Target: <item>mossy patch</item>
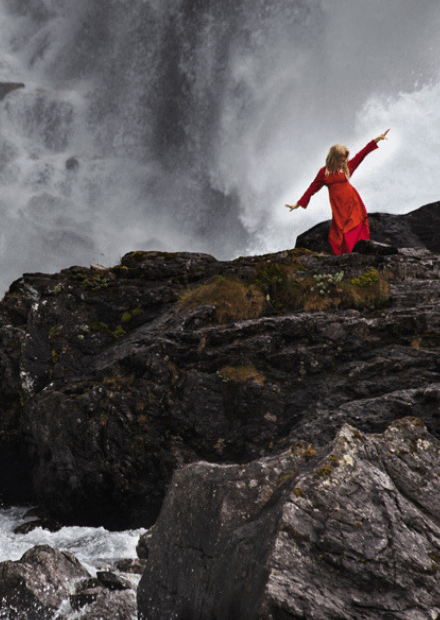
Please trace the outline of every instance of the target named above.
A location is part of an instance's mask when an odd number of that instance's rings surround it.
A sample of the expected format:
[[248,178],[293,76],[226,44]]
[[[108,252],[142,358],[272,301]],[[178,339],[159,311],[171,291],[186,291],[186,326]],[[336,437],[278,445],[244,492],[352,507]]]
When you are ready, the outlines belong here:
[[384,275],[380,274],[375,270],[370,270],[348,281],[344,281],[342,272],[334,274],[315,274],[297,282],[297,286],[291,290],[291,304],[294,309],[302,309],[306,311],[322,311],[333,308],[362,308],[366,306],[377,308],[383,307],[389,301],[389,285]]
[[220,277],[213,281],[195,288],[188,289],[179,297],[179,306],[180,310],[190,310],[203,305],[213,305],[216,309],[216,318],[219,323],[227,323],[235,320],[257,318],[262,312],[265,306],[265,298],[262,292],[257,286],[250,284],[246,284],[235,278],[225,277]]
[[252,364],[246,365],[236,367],[230,366],[225,366],[217,372],[218,376],[225,382],[232,381],[236,383],[242,383],[252,381],[264,385],[266,378],[263,373],[259,372]]
[[90,328],[92,332],[100,332],[108,335],[114,337],[112,338],[118,339],[126,335],[126,333],[122,326],[118,326],[112,330],[106,323],[93,321],[90,324]]

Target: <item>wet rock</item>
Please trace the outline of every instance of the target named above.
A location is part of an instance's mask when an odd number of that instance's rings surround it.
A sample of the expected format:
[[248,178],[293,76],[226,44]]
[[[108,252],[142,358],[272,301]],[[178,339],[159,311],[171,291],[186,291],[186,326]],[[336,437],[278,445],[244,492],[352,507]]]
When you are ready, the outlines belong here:
[[37,519],[28,521],[14,528],[14,534],[26,534],[30,532],[39,527],[46,529],[52,532],[57,532],[62,526],[50,519]]
[[115,562],[115,568],[122,573],[125,573],[135,575],[142,575],[145,568],[145,562],[140,559],[134,559],[128,558],[126,559],[122,559]]
[[[119,592],[111,592],[102,588],[94,592],[90,591],[76,597],[71,598],[72,607],[77,611],[75,617],[79,620],[101,620],[105,619],[118,620],[133,620],[137,613],[136,595],[135,590]],[[78,607],[74,606],[78,602]],[[84,604],[80,605],[81,600]]]
[[[334,256],[296,250],[223,262],[204,254],[149,252],[130,252],[116,267],[105,269],[73,267],[56,274],[27,274],[12,284],[0,306],[0,443],[0,490],[3,501],[24,500],[46,509],[46,514],[63,524],[105,525],[109,529],[149,527],[156,519],[174,470],[192,462],[244,463],[279,452],[296,440],[324,447],[347,421],[363,432],[382,432],[394,418],[412,414],[421,418],[435,437],[440,431],[436,400],[440,363],[439,311],[440,257],[423,248],[400,248],[397,255],[357,254]],[[276,303],[280,277],[285,269],[291,274],[290,287],[306,278],[344,273],[344,282],[376,273],[388,281],[389,299],[347,307],[295,310]],[[206,302],[191,310],[179,311],[178,297],[190,287],[231,277],[258,284],[264,291],[264,303],[259,317],[217,323],[215,305]]]
[[154,530],[154,526],[146,531],[140,538],[136,550],[138,556],[140,560],[148,560],[149,550]]
[[97,577],[100,583],[106,588],[113,591],[120,591],[124,590],[131,589],[131,584],[125,579],[119,577],[110,571],[97,571]]
[[148,563],[138,589],[139,618],[151,620],[178,618],[230,620],[274,620],[282,618],[313,618],[317,620],[371,620],[394,618],[404,620],[436,618],[440,614],[438,570],[440,559],[440,472],[439,441],[429,434],[422,422],[414,417],[394,421],[382,434],[365,434],[345,423],[333,441],[323,449],[297,444],[278,457],[261,459],[244,466],[201,463],[190,465],[175,473],[154,532]]
[[0,563],[0,610],[8,610],[9,617],[19,620],[48,620],[53,618],[55,613],[63,601],[67,599],[73,590],[76,580],[89,576],[87,571],[74,556],[66,552],[61,552],[45,545],[41,545],[33,548],[26,552],[19,561],[8,561]]
[[132,620],[137,611],[136,596],[134,590],[129,582],[108,571],[102,571],[97,573],[97,577],[92,579],[85,580],[78,584],[75,593],[70,596],[70,602],[72,609],[80,613],[79,618],[82,620],[100,620],[106,617],[118,620]]
[[20,89],[25,87],[26,86],[22,83],[15,83],[11,82],[5,83],[7,82],[1,82],[0,85],[0,101],[4,99],[7,95],[15,90]]

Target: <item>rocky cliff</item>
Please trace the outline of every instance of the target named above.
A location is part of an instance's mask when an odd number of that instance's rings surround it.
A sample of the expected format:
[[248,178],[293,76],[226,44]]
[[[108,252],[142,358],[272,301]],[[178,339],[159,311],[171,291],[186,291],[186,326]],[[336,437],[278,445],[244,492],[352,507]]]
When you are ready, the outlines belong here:
[[436,618],[440,612],[435,575],[439,556],[437,491],[440,420],[440,337],[439,320],[440,258],[420,243],[418,248],[392,248],[374,245],[348,255],[334,256],[301,248],[222,263],[208,254],[131,252],[115,268],[73,267],[56,274],[27,274],[13,283],[0,304],[0,490],[3,503],[37,503],[44,516],[61,523],[101,524],[111,528],[149,527],[161,514],[152,534],[151,551],[139,593],[140,618],[282,619],[287,618]]
[[4,502],[36,502],[53,518],[63,523],[104,524],[117,529],[154,523],[173,472],[181,465],[200,460],[221,463],[244,463],[279,452],[296,440],[322,447],[334,438],[344,423],[354,424],[361,432],[382,432],[393,419],[409,415],[420,417],[435,437],[439,431],[437,394],[440,338],[438,304],[440,264],[438,256],[425,249],[402,249],[395,255],[358,254],[331,256],[300,249],[221,263],[208,255],[131,252],[112,269],[74,267],[55,274],[27,274],[12,284],[0,305],[0,360],[1,366],[0,431],[1,493]]

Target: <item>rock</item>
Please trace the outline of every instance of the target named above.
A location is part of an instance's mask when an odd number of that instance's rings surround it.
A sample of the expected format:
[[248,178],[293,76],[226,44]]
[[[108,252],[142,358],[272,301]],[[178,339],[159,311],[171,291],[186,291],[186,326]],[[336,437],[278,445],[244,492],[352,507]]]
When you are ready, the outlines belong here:
[[75,157],[70,157],[70,158],[66,160],[65,166],[67,170],[76,171],[79,167],[79,162],[77,158]]
[[137,608],[136,601],[136,596],[130,583],[126,580],[120,578],[109,571],[98,571],[96,578],[90,579],[83,581],[77,585],[76,592],[70,596],[70,603],[72,608],[76,611],[81,611],[81,620],[100,620],[107,617],[117,620],[131,620],[136,612]]
[[149,550],[154,530],[154,526],[146,531],[140,538],[136,550],[138,556],[140,560],[148,560]]
[[[398,248],[410,247],[417,248],[426,248],[433,252],[440,252],[440,243],[437,232],[440,226],[440,202],[435,202],[419,208],[405,215],[398,215],[383,213],[369,213],[370,236],[373,241]],[[303,247],[314,251],[332,253],[327,237],[330,229],[331,219],[315,226],[297,237],[296,247]]]
[[110,571],[97,571],[97,577],[100,583],[106,588],[112,591],[120,591],[124,590],[131,589],[131,585],[128,581],[124,579],[119,577]]
[[[440,340],[439,332],[440,257],[423,248],[400,248],[397,255],[361,254],[330,256],[299,249],[223,262],[205,254],[150,252],[130,252],[116,267],[105,269],[73,267],[56,274],[27,274],[12,284],[0,305],[0,489],[2,500],[38,504],[47,516],[62,524],[103,525],[110,529],[146,528],[155,523],[174,470],[192,462],[245,463],[279,452],[296,440],[324,447],[347,422],[363,432],[380,433],[397,417],[416,414],[436,437],[440,432],[437,402]],[[227,318],[220,324],[215,303],[208,299],[191,309],[180,310],[179,298],[206,283],[217,283],[237,279],[259,289],[261,308],[249,318]],[[337,277],[342,276],[344,287],[358,281],[353,301],[329,307],[309,304],[313,283],[332,286],[337,297]],[[302,286],[304,307],[289,306],[289,296]],[[375,297],[362,297],[376,279],[384,284]]]
[[127,559],[122,559],[115,562],[115,567],[119,572],[135,575],[142,575],[145,568],[145,563],[142,559],[138,559],[126,558]]
[[63,601],[67,599],[73,590],[76,580],[89,576],[87,571],[74,556],[66,552],[61,552],[45,545],[39,545],[26,552],[19,561],[8,561],[0,563],[0,610],[9,610],[10,617],[19,620],[51,620]]
[[12,83],[0,82],[0,101],[4,99],[8,94],[17,89],[25,88],[23,87],[26,86],[22,83]]
[[394,421],[382,434],[365,434],[345,423],[333,441],[323,449],[297,443],[278,457],[264,458],[242,466],[199,463],[187,466],[175,473],[154,531],[148,563],[138,589],[139,620],[165,620],[176,618],[231,620],[273,620],[283,618],[311,618],[317,620],[371,620],[394,618],[404,620],[437,618],[440,613],[440,583],[437,576],[440,563],[440,444],[416,417]]
[[14,534],[26,534],[30,532],[39,527],[46,529],[52,532],[55,532],[61,529],[61,525],[49,519],[37,519],[28,521],[14,528]]
[[381,243],[371,240],[361,240],[354,245],[353,252],[358,252],[362,254],[389,255],[398,253],[397,248]]
[[120,592],[111,592],[102,588],[95,591],[89,591],[71,597],[71,602],[72,608],[81,615],[75,615],[75,618],[82,620],[133,620],[137,613],[136,594],[133,590]]

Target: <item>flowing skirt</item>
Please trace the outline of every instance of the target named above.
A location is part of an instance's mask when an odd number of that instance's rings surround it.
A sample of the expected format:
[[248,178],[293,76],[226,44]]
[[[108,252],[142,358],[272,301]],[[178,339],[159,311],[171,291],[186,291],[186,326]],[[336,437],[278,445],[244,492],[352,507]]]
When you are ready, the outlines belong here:
[[370,240],[368,221],[369,220],[362,222],[357,226],[351,230],[346,233],[343,233],[342,240],[341,244],[336,244],[329,236],[329,241],[332,248],[334,254],[340,254],[351,253],[354,247],[358,241],[363,240]]

